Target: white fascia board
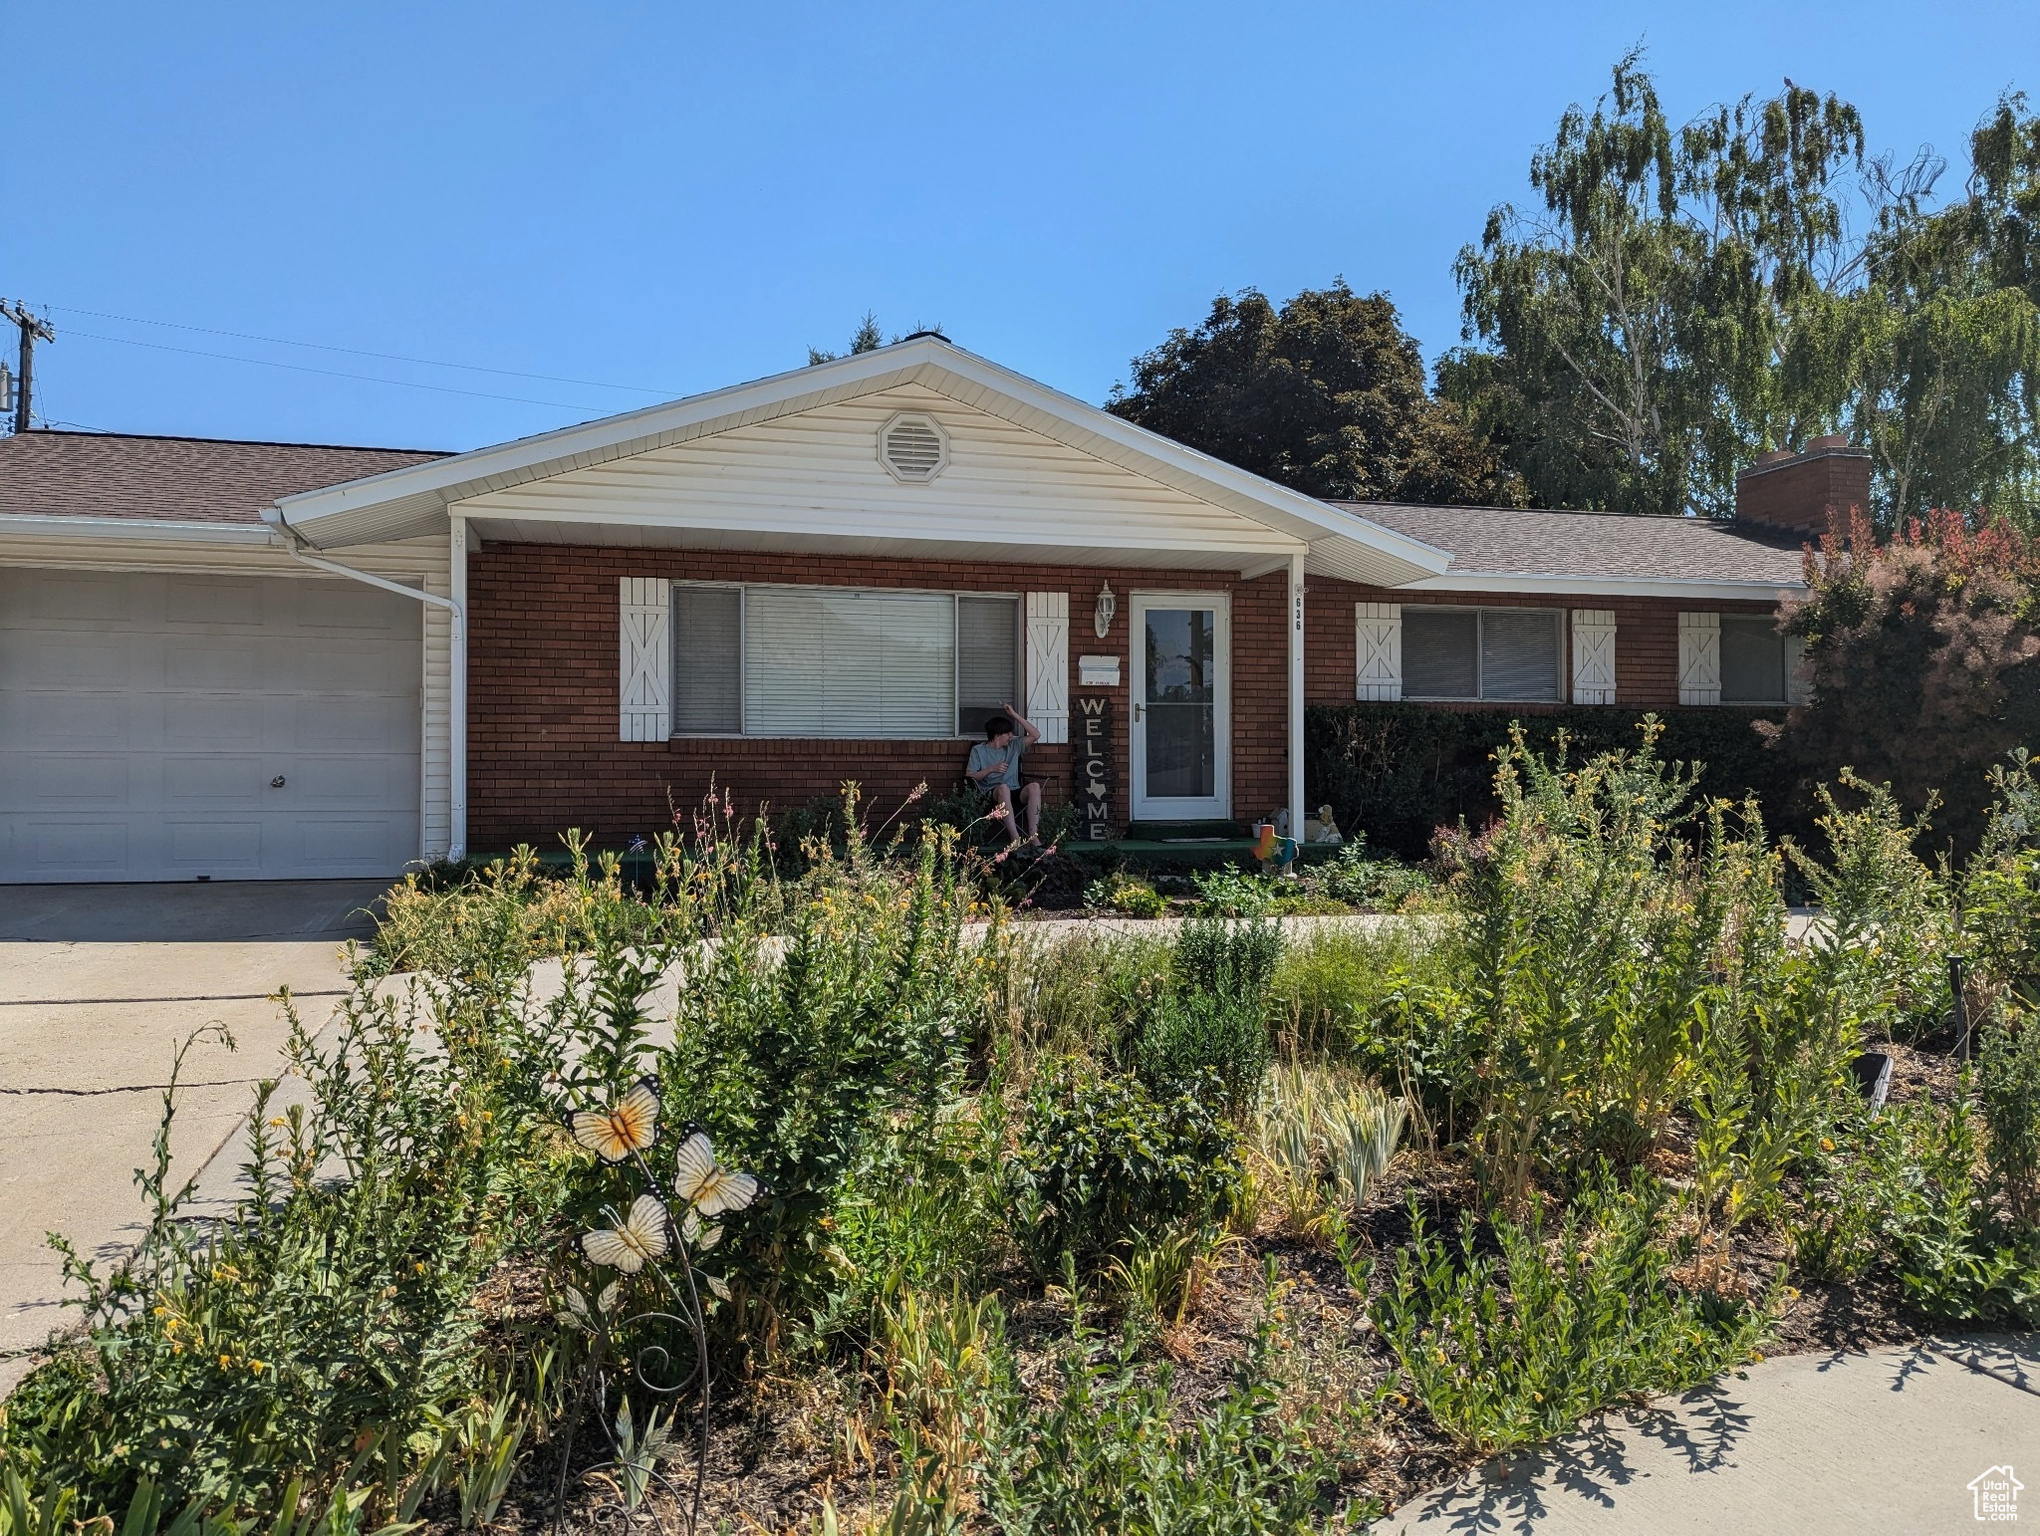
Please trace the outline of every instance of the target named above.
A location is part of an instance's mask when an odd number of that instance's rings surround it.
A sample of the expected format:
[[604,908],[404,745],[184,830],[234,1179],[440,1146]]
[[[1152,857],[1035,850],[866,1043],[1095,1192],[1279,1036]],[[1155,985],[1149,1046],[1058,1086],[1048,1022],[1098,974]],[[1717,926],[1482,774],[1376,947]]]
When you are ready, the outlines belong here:
[[11,535],[36,538],[69,537],[97,541],[121,541],[157,544],[161,543],[271,546],[276,542],[268,526],[146,520],[123,518],[0,514],[0,538]]
[[1555,594],[1621,596],[1773,602],[1806,589],[1802,583],[1764,583],[1706,579],[1638,578],[1450,573],[1400,584],[1395,590],[1460,592],[1484,594]]
[[[1008,404],[1011,419],[1064,428],[1046,434],[1093,454],[1104,443],[1149,466],[1150,477],[1194,481],[1219,494],[1216,502],[1289,538],[1313,541],[1336,535],[1363,544],[1399,576],[1443,572],[1451,566],[1449,553],[1197,452],[943,341],[910,341],[712,392],[277,500],[276,508],[294,533],[318,547],[373,536],[398,537],[412,522],[435,520],[453,502],[576,468],[906,384],[921,383],[942,393],[968,392]],[[986,409],[991,403],[981,397],[969,403]]]

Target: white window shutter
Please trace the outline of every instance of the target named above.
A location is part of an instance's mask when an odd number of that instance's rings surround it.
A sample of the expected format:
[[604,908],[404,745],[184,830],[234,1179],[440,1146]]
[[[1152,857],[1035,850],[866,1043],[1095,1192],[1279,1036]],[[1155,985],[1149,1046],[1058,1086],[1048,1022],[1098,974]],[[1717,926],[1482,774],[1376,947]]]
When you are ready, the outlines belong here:
[[659,741],[670,736],[671,652],[668,640],[671,586],[663,579],[622,577],[620,581],[620,739],[624,741]]
[[1572,698],[1576,705],[1613,705],[1616,701],[1615,647],[1616,643],[1616,616],[1613,610],[1572,610]]
[[1720,617],[1718,613],[1681,612],[1679,616],[1679,698],[1682,705],[1715,706],[1721,703]]
[[1401,605],[1393,603],[1364,603],[1356,603],[1356,699],[1364,701],[1397,701],[1401,699],[1403,686]]
[[1783,638],[1786,697],[1788,705],[1803,705],[1812,702],[1813,691],[1810,666],[1805,655],[1804,642],[1801,637],[1788,635]]
[[1066,744],[1069,739],[1069,594],[1065,592],[1030,592],[1025,596],[1026,686],[1025,714],[1040,732],[1044,744]]

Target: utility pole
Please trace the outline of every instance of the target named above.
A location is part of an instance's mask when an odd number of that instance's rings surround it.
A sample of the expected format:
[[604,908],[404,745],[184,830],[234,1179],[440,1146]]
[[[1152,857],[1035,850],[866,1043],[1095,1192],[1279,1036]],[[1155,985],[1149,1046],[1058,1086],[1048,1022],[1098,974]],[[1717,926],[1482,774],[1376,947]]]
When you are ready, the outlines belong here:
[[20,301],[0,300],[0,316],[16,325],[19,331],[18,378],[16,382],[14,431],[18,434],[27,432],[30,428],[33,349],[35,339],[54,343],[54,330],[46,320],[34,314]]

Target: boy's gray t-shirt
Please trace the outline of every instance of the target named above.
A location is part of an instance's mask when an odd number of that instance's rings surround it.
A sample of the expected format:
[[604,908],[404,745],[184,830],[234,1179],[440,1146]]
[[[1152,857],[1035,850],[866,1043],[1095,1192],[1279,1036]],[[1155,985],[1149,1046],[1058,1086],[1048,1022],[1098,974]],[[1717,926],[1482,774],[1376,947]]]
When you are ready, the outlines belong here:
[[1019,788],[1019,764],[1026,745],[1017,735],[1004,749],[987,742],[979,742],[972,747],[966,771],[973,776],[994,765],[1003,762],[1004,774],[974,780],[981,789],[988,790],[1001,783],[1013,790]]

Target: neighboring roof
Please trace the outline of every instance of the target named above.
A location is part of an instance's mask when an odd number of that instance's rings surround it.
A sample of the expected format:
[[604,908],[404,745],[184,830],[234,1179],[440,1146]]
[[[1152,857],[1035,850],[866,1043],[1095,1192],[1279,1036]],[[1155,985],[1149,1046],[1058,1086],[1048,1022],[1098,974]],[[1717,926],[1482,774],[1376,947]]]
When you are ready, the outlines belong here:
[[431,451],[40,430],[0,438],[0,515],[121,519],[165,522],[262,526],[260,511],[280,497],[424,463],[445,456]]
[[1451,553],[1454,562],[1449,573],[1421,583],[1428,588],[1451,588],[1466,578],[1530,578],[1604,584],[1729,584],[1777,589],[1801,586],[1803,535],[1690,517],[1501,508],[1342,502],[1334,504]]
[[329,548],[423,535],[444,529],[452,504],[581,469],[915,383],[1307,544],[1310,570],[1357,581],[1393,585],[1443,572],[1450,562],[1441,550],[1215,459],[969,353],[939,337],[926,336],[740,385],[397,471],[376,480],[281,498],[277,515],[294,535],[315,547]]

